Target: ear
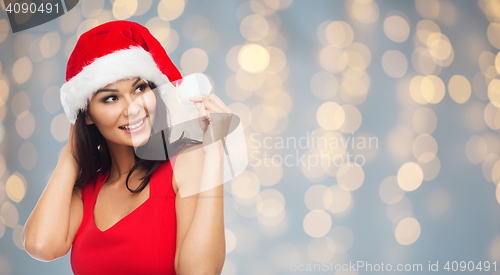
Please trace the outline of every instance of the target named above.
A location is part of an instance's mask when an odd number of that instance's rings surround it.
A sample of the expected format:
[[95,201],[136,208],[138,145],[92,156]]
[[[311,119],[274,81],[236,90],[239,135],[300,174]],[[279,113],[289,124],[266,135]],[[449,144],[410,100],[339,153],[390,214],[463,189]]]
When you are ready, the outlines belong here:
[[85,114],[85,120],[87,125],[89,125],[94,124],[94,123],[89,114],[88,115],[88,111],[86,111]]

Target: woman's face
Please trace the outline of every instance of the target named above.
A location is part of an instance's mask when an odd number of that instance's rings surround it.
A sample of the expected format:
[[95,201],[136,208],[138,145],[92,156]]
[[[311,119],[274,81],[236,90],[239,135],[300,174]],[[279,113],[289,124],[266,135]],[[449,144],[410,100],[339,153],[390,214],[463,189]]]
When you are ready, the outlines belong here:
[[89,104],[86,119],[86,125],[95,124],[98,129],[105,139],[109,142],[121,145],[135,146],[138,147],[143,145],[148,141],[151,131],[155,116],[156,104],[156,99],[154,93],[151,89],[146,81],[138,77],[128,79],[124,79],[114,83],[109,84],[95,92]]

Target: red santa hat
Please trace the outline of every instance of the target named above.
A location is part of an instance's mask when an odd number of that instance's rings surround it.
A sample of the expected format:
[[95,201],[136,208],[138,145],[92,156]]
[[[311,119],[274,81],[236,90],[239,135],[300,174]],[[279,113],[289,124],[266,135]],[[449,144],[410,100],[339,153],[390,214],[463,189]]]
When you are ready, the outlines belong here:
[[170,59],[159,41],[151,34],[147,28],[137,23],[128,21],[112,21],[98,26],[81,35],[68,61],[66,73],[66,82],[60,89],[61,102],[69,121],[74,125],[79,110],[86,110],[88,103],[96,91],[110,83],[114,83],[119,80],[135,77],[140,77],[148,81],[152,81],[158,86],[181,79],[181,75]]

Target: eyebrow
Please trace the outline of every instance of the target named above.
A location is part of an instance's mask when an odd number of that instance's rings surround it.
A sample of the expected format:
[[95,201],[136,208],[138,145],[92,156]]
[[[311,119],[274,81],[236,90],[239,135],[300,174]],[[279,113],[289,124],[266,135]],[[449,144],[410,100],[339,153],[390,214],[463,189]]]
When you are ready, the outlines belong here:
[[[119,90],[117,89],[100,89],[96,91],[95,95],[99,94],[97,93],[106,92],[119,92]],[[132,85],[133,88],[141,79],[139,76],[134,82]]]

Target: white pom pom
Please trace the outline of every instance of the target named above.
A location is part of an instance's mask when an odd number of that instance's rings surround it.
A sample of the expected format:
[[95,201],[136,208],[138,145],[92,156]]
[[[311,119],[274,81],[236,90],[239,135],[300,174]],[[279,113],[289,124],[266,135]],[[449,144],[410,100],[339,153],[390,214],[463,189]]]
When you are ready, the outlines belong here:
[[178,85],[179,81],[175,82],[177,99],[182,105],[189,106],[193,106],[193,102],[188,99],[193,96],[202,95],[208,95],[212,89],[212,85],[206,75],[201,73],[195,73],[183,77],[180,85]]

